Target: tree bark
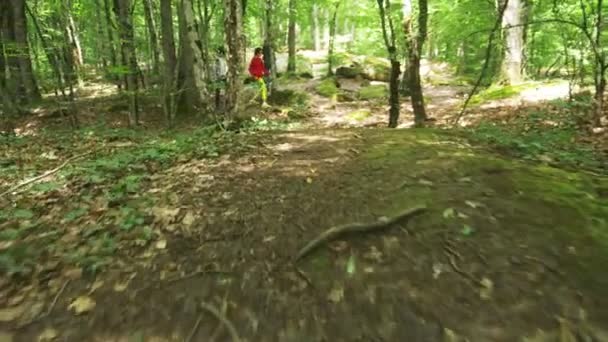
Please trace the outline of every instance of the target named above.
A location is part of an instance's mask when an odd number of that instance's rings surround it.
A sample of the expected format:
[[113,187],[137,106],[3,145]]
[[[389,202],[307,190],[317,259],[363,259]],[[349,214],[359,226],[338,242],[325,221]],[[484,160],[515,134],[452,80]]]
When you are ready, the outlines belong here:
[[503,80],[509,84],[517,84],[522,82],[524,77],[523,73],[524,35],[525,29],[523,25],[523,14],[524,10],[522,0],[510,0],[503,15],[502,23],[504,32],[505,42],[504,57],[501,69]]
[[227,75],[226,104],[226,111],[229,116],[233,118],[239,110],[238,103],[238,99],[241,89],[241,72],[243,64],[242,50],[241,45],[243,41],[242,34],[242,8],[239,0],[224,0],[224,28],[225,40],[227,44],[227,61],[228,71]]
[[331,19],[329,11],[327,9],[323,9],[323,19],[324,17],[323,24],[323,49],[327,50],[329,46],[330,36],[330,23]]
[[312,6],[311,21],[311,25],[312,25],[311,29],[312,39],[314,51],[318,51],[321,50],[320,41],[320,29],[319,20],[318,18],[319,14],[318,5],[314,2]]
[[177,67],[177,60],[173,26],[172,4],[172,0],[160,0],[161,16],[162,47],[164,60],[163,76],[164,88],[164,103],[165,113],[168,123],[172,124],[174,115],[173,110],[174,98],[173,93],[175,90],[176,78],[175,71]]
[[190,104],[189,109],[195,109],[192,105],[197,106],[201,105],[205,107],[203,111],[208,112],[207,103],[208,105],[209,96],[206,85],[207,76],[201,47],[208,42],[200,42],[191,0],[181,0],[180,23],[180,30],[182,58],[180,62],[186,81],[185,86],[191,89],[185,89],[184,94],[191,98],[186,102]]
[[384,41],[389,57],[391,64],[391,72],[389,86],[389,103],[390,107],[389,112],[389,128],[397,128],[400,114],[399,83],[399,77],[401,70],[400,64],[398,60],[396,45],[396,36],[392,19],[389,13],[385,13],[388,8],[390,11],[389,1],[381,0],[377,0],[380,15],[382,32]]
[[131,8],[132,4],[131,0],[114,0],[114,10],[119,23],[119,32],[121,44],[121,49],[122,63],[125,68],[125,80],[127,91],[129,92],[130,100],[129,122],[130,126],[135,126],[139,124],[138,95],[139,84],[137,80],[138,70],[134,41],[134,33],[133,29]]
[[151,50],[152,68],[154,74],[159,74],[159,58],[160,54],[158,45],[158,41],[156,28],[156,24],[154,18],[154,13],[151,0],[143,0],[145,20],[146,20],[146,25],[148,30],[150,49]]
[[288,39],[288,61],[287,72],[290,73],[295,74],[296,70],[296,15],[295,0],[289,0],[289,16]]
[[[273,17],[274,7],[273,0],[265,0],[265,6],[264,35],[264,44],[263,49],[265,66],[269,70],[271,78],[275,78],[277,74],[275,52],[275,39],[273,25]],[[271,92],[275,86],[275,82],[271,82]]]
[[335,6],[331,20],[329,23],[329,34],[328,53],[327,57],[328,63],[328,72],[327,74],[329,78],[334,75],[333,66],[333,57],[335,41],[337,21],[337,16],[339,7],[341,1],[338,1]]
[[14,71],[18,72],[17,83],[22,92],[19,92],[22,96],[21,100],[26,103],[32,100],[39,100],[41,97],[33,70],[32,65],[28,39],[26,14],[25,9],[25,0],[12,0],[13,14],[13,31],[16,57],[16,63]]
[[420,66],[423,47],[427,35],[428,19],[428,4],[427,0],[418,0],[417,30],[410,30],[411,39],[410,40],[410,48],[408,53],[409,57],[408,65],[410,81],[409,87],[416,126],[422,126],[427,119],[425,108],[424,99],[420,74]]
[[595,49],[597,52],[595,58],[594,76],[595,90],[595,110],[594,120],[597,127],[601,126],[601,120],[604,113],[604,94],[607,86],[606,73],[608,70],[608,64],[606,58],[606,53],[601,49],[602,45],[602,37],[604,23],[603,22],[604,18],[603,13],[603,0],[597,0],[595,28],[595,41],[591,44],[595,44]]
[[[105,21],[108,46],[108,50],[110,55],[110,63],[113,68],[118,67],[118,61],[116,49],[116,45],[114,37],[114,21],[112,16],[110,0],[103,0],[104,2]],[[121,90],[122,85],[119,79],[114,75],[114,71],[111,71],[110,75],[112,80],[117,81],[117,85]]]

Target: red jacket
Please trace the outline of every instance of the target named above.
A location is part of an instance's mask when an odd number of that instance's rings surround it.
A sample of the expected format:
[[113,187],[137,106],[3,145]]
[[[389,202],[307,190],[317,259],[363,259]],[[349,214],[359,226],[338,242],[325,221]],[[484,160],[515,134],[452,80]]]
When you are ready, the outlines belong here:
[[254,56],[251,61],[249,67],[249,72],[253,77],[257,78],[261,78],[268,74],[268,71],[265,66],[263,61],[261,57]]

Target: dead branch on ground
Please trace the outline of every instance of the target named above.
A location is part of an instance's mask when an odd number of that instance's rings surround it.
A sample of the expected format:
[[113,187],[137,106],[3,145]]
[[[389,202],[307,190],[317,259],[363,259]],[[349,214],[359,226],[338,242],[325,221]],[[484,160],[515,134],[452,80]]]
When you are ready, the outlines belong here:
[[234,342],[242,342],[235,327],[233,323],[224,315],[212,305],[201,301],[201,307],[205,310],[210,313],[220,321],[224,325],[225,325],[229,332],[233,341]]
[[409,209],[408,209],[394,217],[389,219],[381,220],[371,223],[353,223],[329,228],[307,244],[299,251],[295,259],[297,261],[303,258],[320,246],[335,240],[342,236],[354,233],[369,233],[387,228],[401,221],[412,217],[425,211],[427,207],[423,206],[419,206]]

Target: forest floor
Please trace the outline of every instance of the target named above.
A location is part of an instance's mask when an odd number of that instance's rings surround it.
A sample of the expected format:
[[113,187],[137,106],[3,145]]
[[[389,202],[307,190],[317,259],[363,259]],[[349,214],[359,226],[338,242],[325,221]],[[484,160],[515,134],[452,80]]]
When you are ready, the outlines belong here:
[[[58,134],[56,130],[6,141],[8,148],[0,153],[1,190],[64,164],[39,182],[0,195],[0,263],[4,275],[0,279],[0,341],[496,341],[608,341],[608,186],[608,173],[598,151],[579,146],[566,128],[553,135],[541,133],[543,146],[526,134],[553,126],[550,119],[576,108],[549,106],[541,117],[535,104],[524,110],[480,108],[522,130],[514,133],[484,126],[474,134],[433,128],[416,130],[367,129],[353,126],[377,126],[370,117],[353,121],[346,106],[313,95],[304,121],[273,124],[259,120],[237,133],[197,128],[173,132],[97,129]],[[299,250],[329,227],[350,223],[381,222],[417,205],[426,211],[377,231],[340,236],[296,261]],[[438,92],[429,92],[430,105],[452,100],[457,88],[440,88]],[[358,103],[373,113],[387,113],[380,102]],[[429,110],[432,114],[453,111],[449,106]],[[500,139],[510,139],[508,150]]]

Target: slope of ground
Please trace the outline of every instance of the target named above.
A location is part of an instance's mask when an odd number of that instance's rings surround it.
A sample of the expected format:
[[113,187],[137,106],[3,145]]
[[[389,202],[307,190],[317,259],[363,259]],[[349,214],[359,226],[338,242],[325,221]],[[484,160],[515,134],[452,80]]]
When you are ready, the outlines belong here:
[[[3,230],[18,230],[17,240],[4,240],[1,251],[28,244],[41,250],[19,281],[1,278],[0,337],[7,341],[34,341],[41,337],[66,341],[465,341],[574,341],[576,335],[582,340],[606,341],[608,326],[608,279],[604,271],[608,256],[608,178],[500,158],[469,145],[465,140],[434,130],[304,130],[223,137],[229,148],[213,150],[210,141],[191,134],[191,151],[156,164],[132,159],[127,170],[144,178],[135,190],[116,200],[106,199],[105,181],[83,180],[91,169],[85,158],[68,167],[77,178],[58,177],[59,189],[43,192],[40,188],[3,198]],[[331,225],[373,221],[417,205],[427,205],[426,213],[380,232],[357,234],[329,243],[298,262],[293,261],[298,249]],[[104,236],[118,244],[95,272],[74,269],[82,259],[61,258],[61,244],[93,255]],[[142,220],[134,219],[131,227],[116,228],[115,215],[139,202]],[[112,148],[95,158],[104,161],[128,147],[124,136],[111,138]],[[85,213],[73,214],[79,203],[95,203],[110,200],[107,205],[89,206]],[[151,233],[147,240],[134,233],[145,226]],[[30,203],[31,213],[16,210]],[[91,219],[99,223],[93,232],[88,225]],[[59,145],[52,139],[41,146]],[[211,315],[209,305],[220,311]]]

